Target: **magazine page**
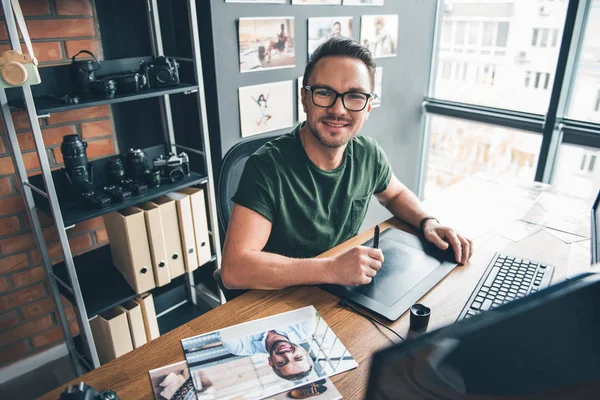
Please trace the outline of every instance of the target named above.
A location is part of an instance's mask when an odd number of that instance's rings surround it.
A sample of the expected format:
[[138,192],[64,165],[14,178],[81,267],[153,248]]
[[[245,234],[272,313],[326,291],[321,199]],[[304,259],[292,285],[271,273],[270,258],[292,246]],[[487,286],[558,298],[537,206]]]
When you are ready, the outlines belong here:
[[357,367],[357,363],[313,306],[241,324],[182,340],[182,345],[198,400],[206,399],[265,398],[290,390]]

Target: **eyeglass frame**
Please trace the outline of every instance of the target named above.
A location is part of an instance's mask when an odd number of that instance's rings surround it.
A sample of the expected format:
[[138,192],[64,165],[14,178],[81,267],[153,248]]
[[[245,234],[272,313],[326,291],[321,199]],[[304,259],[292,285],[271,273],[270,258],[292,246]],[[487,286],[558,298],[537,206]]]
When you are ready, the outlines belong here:
[[[323,86],[312,86],[308,85],[303,87],[306,90],[311,92],[311,99],[313,104],[318,107],[323,108],[329,108],[334,106],[338,98],[341,98],[342,104],[345,109],[351,112],[359,112],[364,110],[367,106],[370,98],[374,98],[374,95],[370,93],[366,93],[357,91],[351,91],[340,93],[334,90],[329,87]],[[317,104],[314,100],[314,93],[313,89],[325,89],[334,93],[335,93],[335,98],[331,105],[327,106],[322,106]],[[364,105],[361,109],[357,110],[352,110],[348,108],[345,104],[344,97],[347,94],[361,94],[366,96],[367,98]]]

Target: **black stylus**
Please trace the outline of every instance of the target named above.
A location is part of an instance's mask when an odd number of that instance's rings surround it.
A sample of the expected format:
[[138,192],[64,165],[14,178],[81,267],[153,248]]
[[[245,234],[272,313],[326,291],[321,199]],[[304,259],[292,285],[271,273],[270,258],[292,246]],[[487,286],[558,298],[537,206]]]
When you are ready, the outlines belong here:
[[373,244],[373,248],[375,248],[375,249],[379,248],[379,243],[380,229],[379,225],[376,225],[375,228],[374,233]]

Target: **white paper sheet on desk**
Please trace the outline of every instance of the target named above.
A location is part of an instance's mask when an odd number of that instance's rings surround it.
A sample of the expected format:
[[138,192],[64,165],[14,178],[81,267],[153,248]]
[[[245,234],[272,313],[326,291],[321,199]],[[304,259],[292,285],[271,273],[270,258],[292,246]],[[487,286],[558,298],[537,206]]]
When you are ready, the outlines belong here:
[[544,192],[525,214],[521,219],[525,221],[586,238],[590,237],[590,217],[591,203],[589,204],[584,200],[561,193],[556,193]]
[[502,225],[495,231],[505,237],[513,241],[518,242],[544,229],[544,227],[537,225],[518,220],[516,220]]
[[[310,306],[293,311],[229,327],[216,331],[182,340],[182,345],[196,391],[197,400],[208,399],[231,399],[235,398],[256,399],[269,397],[348,370],[359,366],[314,307]],[[285,364],[278,365],[284,355],[293,355]],[[276,335],[282,335],[284,340]]]
[[437,198],[427,199],[424,204],[431,214],[436,216],[443,224],[452,227],[471,239],[475,238],[488,232],[497,230],[500,226],[520,218],[535,202],[542,191],[548,188],[544,185],[537,185],[530,187],[513,186],[508,184],[494,182],[472,177],[468,177],[443,191]]
[[565,232],[564,232],[549,228],[548,227],[545,231],[567,244],[577,243],[578,242],[585,241],[589,241],[589,238],[584,237]]

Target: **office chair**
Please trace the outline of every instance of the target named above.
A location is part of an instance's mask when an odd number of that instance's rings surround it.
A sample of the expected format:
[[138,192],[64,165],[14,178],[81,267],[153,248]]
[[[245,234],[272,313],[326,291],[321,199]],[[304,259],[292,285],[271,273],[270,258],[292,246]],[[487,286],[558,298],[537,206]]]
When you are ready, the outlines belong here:
[[[217,198],[217,208],[219,224],[223,235],[221,235],[223,245],[233,206],[231,199],[237,190],[242,173],[246,162],[251,155],[263,145],[279,135],[270,135],[245,140],[234,145],[226,154],[223,159],[218,179]],[[217,269],[213,274],[215,280],[228,301],[246,292],[244,290],[232,290],[225,288],[222,281],[221,270]]]

